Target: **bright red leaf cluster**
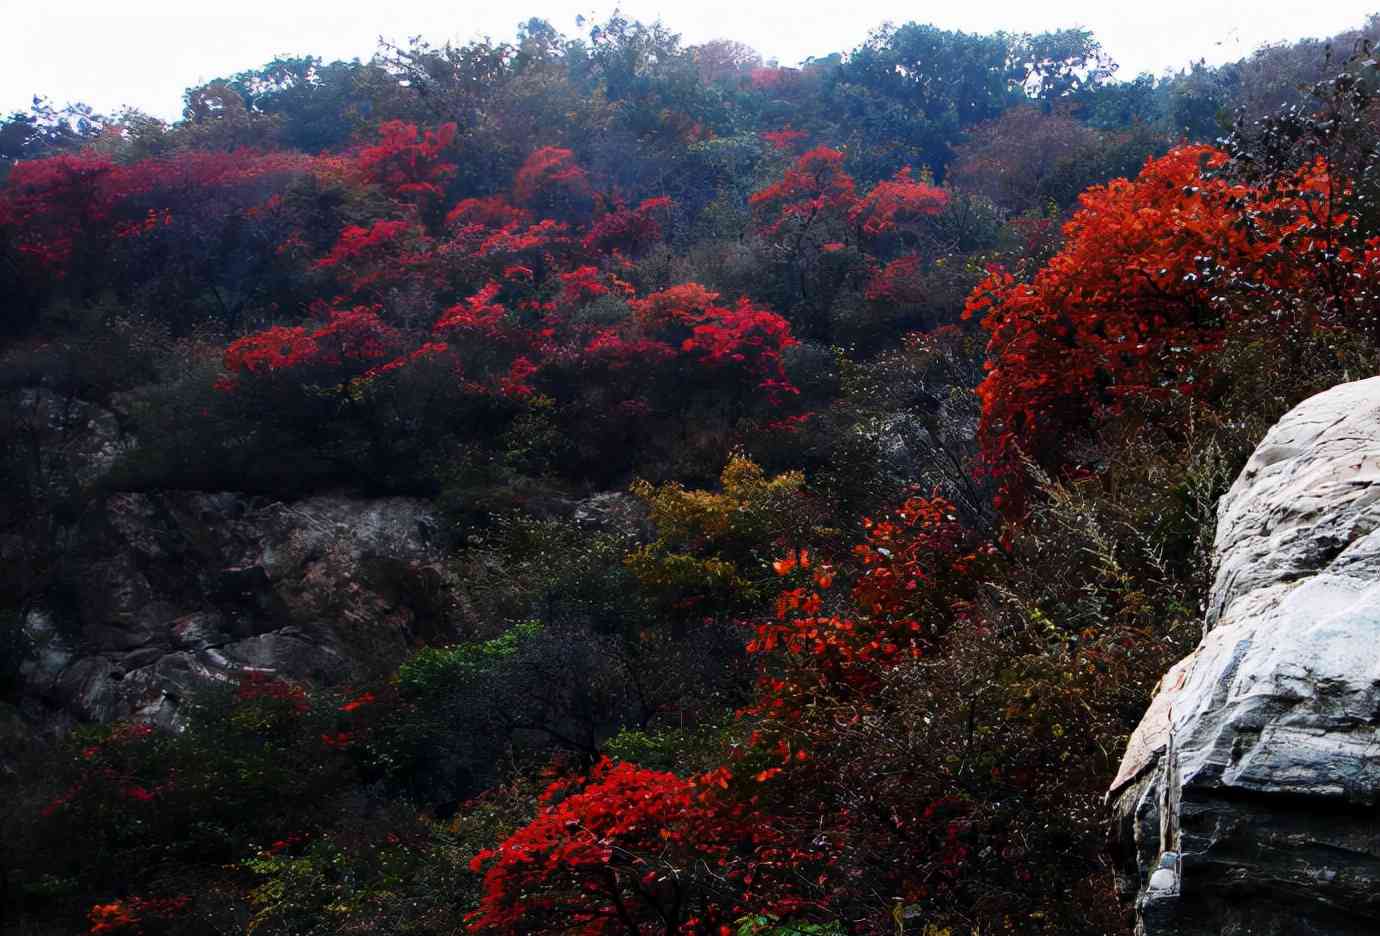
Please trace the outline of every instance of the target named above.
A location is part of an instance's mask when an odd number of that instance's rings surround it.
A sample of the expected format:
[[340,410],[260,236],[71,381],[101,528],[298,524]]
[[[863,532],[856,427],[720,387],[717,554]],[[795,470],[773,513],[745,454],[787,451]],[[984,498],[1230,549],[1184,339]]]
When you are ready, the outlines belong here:
[[[969,298],[964,316],[980,315],[989,335],[988,374],[978,390],[982,405],[980,441],[987,466],[1007,482],[1002,501],[1008,511],[1019,511],[1023,457],[1052,470],[1062,467],[1070,436],[1087,431],[1090,421],[1117,412],[1127,399],[1201,394],[1211,385],[1213,355],[1230,324],[1244,317],[1254,295],[1307,294],[1321,258],[1306,255],[1326,249],[1321,232],[1346,220],[1321,216],[1328,182],[1325,166],[1312,166],[1292,193],[1257,193],[1204,171],[1221,165],[1226,157],[1207,146],[1181,147],[1147,164],[1135,180],[1117,180],[1082,194],[1080,209],[1065,229],[1066,246],[1028,283],[996,268]],[[1267,302],[1264,327],[1297,327],[1294,313],[1281,314]],[[1371,278],[1362,257],[1356,257],[1356,284]]]
[[856,188],[853,178],[843,170],[844,153],[825,147],[818,147],[805,153],[786,171],[781,180],[750,196],[749,201],[760,228],[765,235],[774,236],[807,230],[818,221],[831,217],[846,217],[857,204]]
[[407,200],[442,198],[444,182],[455,174],[456,165],[443,160],[442,154],[454,141],[457,131],[456,123],[446,123],[436,129],[420,132],[416,125],[395,120],[383,123],[378,129],[380,139],[377,144],[361,149],[355,156],[356,168],[366,183],[380,186],[394,197]]
[[508,310],[494,301],[501,289],[500,283],[490,281],[478,292],[464,301],[445,310],[433,326],[433,333],[442,334],[455,330],[474,333],[492,338],[497,338]]
[[799,569],[810,572],[808,584],[784,590],[777,599],[775,618],[759,624],[748,650],[757,653],[783,651],[792,657],[809,658],[808,684],[791,686],[782,678],[770,676],[770,690],[761,694],[761,706],[779,716],[822,686],[847,685],[861,690],[875,683],[875,667],[922,655],[927,644],[944,630],[969,590],[963,582],[976,556],[967,546],[969,534],[958,519],[954,505],[941,498],[912,497],[891,516],[878,521],[866,520],[867,538],[853,550],[864,566],[851,591],[857,614],[824,614],[824,592],[834,584],[834,569],[824,564],[810,570],[810,557],[790,555],[775,565],[778,574],[787,575]]
[[683,335],[679,343],[680,350],[705,363],[716,366],[738,365],[759,379],[761,387],[773,395],[796,392],[785,375],[782,353],[797,342],[792,336],[789,323],[777,313],[760,308],[744,297],[731,307],[718,304],[719,296],[696,283],[687,283],[654,293],[632,303],[636,323],[664,340],[673,340],[677,334]]
[[519,932],[559,931],[582,934],[671,933],[718,933],[749,911],[789,914],[801,908],[799,869],[813,855],[789,850],[766,817],[721,795],[731,777],[726,770],[692,779],[603,759],[587,777],[554,782],[542,799],[549,803],[536,818],[494,849],[479,853],[471,867],[485,872],[483,897],[469,924],[472,931]]
[[914,223],[925,217],[940,213],[948,203],[948,194],[943,190],[912,178],[911,167],[904,167],[891,179],[878,183],[849,212],[849,221],[858,226],[865,237],[876,237]]
[[276,326],[236,340],[225,350],[224,365],[227,376],[220,385],[222,389],[231,390],[240,378],[249,375],[260,377],[291,371],[294,378],[307,382],[324,377],[329,385],[342,384],[399,355],[403,347],[400,333],[381,319],[378,307],[358,306],[347,310],[332,310],[326,323],[317,327],[297,326]]
[[354,225],[345,228],[329,253],[314,263],[313,268],[333,270],[345,286],[356,296],[371,291],[378,292],[398,284],[412,275],[417,267],[426,263],[421,232],[412,222],[399,220],[379,220],[367,228]]
[[585,249],[601,254],[620,254],[631,257],[640,255],[662,238],[664,232],[658,219],[667,217],[671,204],[670,197],[663,196],[644,200],[634,210],[619,205],[599,216],[590,227],[582,242]]

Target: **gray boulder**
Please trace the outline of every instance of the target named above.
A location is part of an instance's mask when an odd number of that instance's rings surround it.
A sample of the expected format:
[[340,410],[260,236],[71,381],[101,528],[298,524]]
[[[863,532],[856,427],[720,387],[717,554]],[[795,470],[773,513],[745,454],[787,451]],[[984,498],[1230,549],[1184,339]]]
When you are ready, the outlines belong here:
[[1372,934],[1380,931],[1380,560],[1380,377],[1336,387],[1297,406],[1271,430],[1219,506],[1215,577],[1201,645],[1168,673],[1130,743],[1110,794],[1115,803],[1115,836],[1123,858],[1124,886],[1137,895],[1138,931],[1148,936],[1210,934]]

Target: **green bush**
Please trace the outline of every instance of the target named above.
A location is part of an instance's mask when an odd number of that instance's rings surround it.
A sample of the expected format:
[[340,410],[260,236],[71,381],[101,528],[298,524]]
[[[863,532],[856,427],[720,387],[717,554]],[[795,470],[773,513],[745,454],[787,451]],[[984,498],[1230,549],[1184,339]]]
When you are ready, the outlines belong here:
[[540,622],[530,621],[515,625],[498,637],[485,641],[465,643],[447,647],[424,648],[399,667],[397,674],[398,688],[407,696],[423,699],[432,698],[468,680],[491,673],[500,662],[513,658],[522,642],[539,634],[543,628]]

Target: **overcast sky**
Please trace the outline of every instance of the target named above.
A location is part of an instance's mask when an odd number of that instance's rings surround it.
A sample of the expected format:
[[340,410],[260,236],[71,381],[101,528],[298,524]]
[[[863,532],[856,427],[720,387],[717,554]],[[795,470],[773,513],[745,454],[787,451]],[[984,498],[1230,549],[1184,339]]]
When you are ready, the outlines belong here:
[[1262,43],[1329,35],[1360,25],[1380,0],[1154,0],[1130,3],[1107,0],[981,0],[934,5],[860,0],[822,4],[783,0],[696,0],[624,0],[620,4],[558,2],[554,0],[400,0],[279,0],[273,3],[199,3],[187,0],[0,0],[0,20],[7,34],[0,60],[0,114],[26,108],[35,92],[59,102],[83,101],[107,113],[128,104],[169,119],[179,116],[184,88],[265,63],[278,54],[314,54],[330,59],[369,58],[381,36],[399,40],[419,33],[434,44],[488,35],[499,40],[512,38],[519,20],[540,16],[568,35],[577,35],[576,14],[600,21],[617,6],[629,17],[647,21],[659,17],[691,43],[717,38],[737,39],[786,64],[855,47],[879,23],[917,21],[973,32],[1041,31],[1078,25],[1092,29],[1128,78],[1143,70],[1159,74],[1203,57],[1212,64],[1245,56]]

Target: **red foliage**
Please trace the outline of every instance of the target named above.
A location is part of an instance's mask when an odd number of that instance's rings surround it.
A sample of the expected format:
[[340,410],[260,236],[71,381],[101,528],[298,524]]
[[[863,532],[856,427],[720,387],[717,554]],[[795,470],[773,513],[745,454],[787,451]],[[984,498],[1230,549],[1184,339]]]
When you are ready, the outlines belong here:
[[55,212],[70,220],[91,222],[101,220],[108,214],[111,204],[111,189],[104,184],[117,167],[109,158],[83,153],[17,162],[7,179],[6,198],[10,222],[23,223],[41,214]]
[[125,754],[130,746],[151,738],[155,732],[152,727],[142,722],[127,722],[115,726],[104,739],[83,749],[82,754],[83,766],[82,775],[73,785],[45,805],[40,812],[43,817],[48,818],[77,803],[79,799],[112,794],[121,799],[139,802],[149,802],[173,787],[171,781],[156,785],[152,791],[139,783],[126,762]]
[[585,354],[592,359],[603,360],[616,369],[631,367],[645,367],[677,357],[677,349],[667,342],[643,336],[627,336],[613,328],[607,328],[598,332],[585,348]]
[[572,150],[555,147],[544,147],[533,152],[516,174],[513,187],[513,201],[517,204],[550,214],[560,212],[563,216],[586,211],[592,200],[593,191],[585,170],[576,163]]
[[[791,550],[773,565],[777,573],[802,583],[782,592],[775,619],[759,626],[749,651],[776,657],[757,687],[756,702],[741,714],[754,726],[746,742],[727,753],[730,763],[690,779],[603,760],[588,778],[555,782],[544,798],[564,797],[494,850],[479,854],[473,867],[486,870],[480,909],[470,918],[473,929],[505,932],[566,931],[578,933],[712,933],[745,916],[759,914],[786,919],[837,918],[846,907],[872,903],[878,875],[912,902],[951,886],[970,856],[964,833],[969,803],[920,791],[896,813],[894,802],[876,802],[866,789],[839,789],[835,774],[840,766],[852,767],[851,728],[869,713],[883,670],[928,652],[953,616],[962,613],[973,554],[952,505],[938,497],[914,497],[880,522],[868,521],[866,541],[855,548],[863,569],[852,588],[856,614],[826,614],[824,593],[834,585],[836,570],[806,550]],[[867,894],[856,888],[865,866]]]
[[443,195],[442,184],[456,172],[455,164],[443,161],[440,155],[453,143],[457,130],[456,123],[448,123],[420,134],[416,125],[396,120],[383,123],[378,129],[380,140],[376,145],[361,149],[355,156],[356,168],[366,182],[379,185],[396,198],[413,200],[439,198]]
[[349,713],[353,712],[365,706],[374,704],[378,701],[376,695],[372,692],[366,692],[344,704],[340,708],[341,712]]
[[468,198],[457,203],[447,214],[445,219],[447,224],[461,227],[476,225],[492,229],[503,229],[515,226],[525,226],[531,222],[530,212],[510,204],[501,196],[493,196],[485,198]]
[[305,714],[309,707],[305,689],[271,673],[259,671],[246,671],[241,673],[235,697],[238,702],[266,703],[276,706],[280,706],[297,715]]
[[627,209],[621,205],[597,218],[582,241],[585,249],[604,254],[620,253],[630,256],[636,256],[644,252],[653,244],[661,239],[663,231],[656,217],[668,215],[672,199],[666,196],[644,200],[636,209]]
[[719,294],[711,292],[698,283],[691,282],[671,287],[630,302],[636,317],[644,328],[656,330],[676,323],[694,325],[719,298]]
[[481,905],[469,918],[471,930],[504,932],[633,933],[716,933],[749,911],[791,913],[801,906],[799,868],[811,855],[782,847],[780,834],[757,811],[718,795],[730,778],[724,770],[694,780],[603,759],[585,779],[556,781],[543,796],[547,802],[563,796],[496,848],[479,853],[471,867],[485,872]]
[[854,180],[842,169],[844,154],[836,150],[818,147],[802,155],[786,172],[780,181],[751,195],[749,200],[759,227],[766,236],[776,236],[789,231],[798,232],[807,229],[820,220],[831,217],[842,218],[849,216],[857,204]]
[[908,305],[923,302],[926,297],[919,256],[907,255],[890,262],[872,276],[865,289],[865,297],[870,301],[886,302],[901,305]]
[[236,340],[225,350],[224,365],[227,376],[222,384],[222,389],[233,389],[237,380],[247,375],[264,376],[287,370],[302,371],[310,369],[311,380],[325,379],[334,384],[343,383],[369,372],[377,362],[396,357],[402,348],[400,333],[380,319],[378,307],[358,306],[348,310],[329,312],[329,320],[318,328],[278,326]]
[[118,199],[152,195],[164,200],[192,193],[200,200],[216,192],[249,185],[255,187],[266,181],[276,187],[291,177],[312,169],[313,159],[302,154],[241,149],[232,152],[188,151],[169,157],[146,160],[122,167],[112,179]]
[[376,222],[369,228],[350,226],[344,229],[329,254],[315,262],[314,267],[325,268],[356,260],[363,255],[376,251],[379,247],[393,243],[413,227],[409,222],[380,220]]
[[810,135],[805,131],[793,130],[788,127],[778,131],[763,131],[758,135],[775,150],[796,151]]
[[11,227],[18,252],[40,270],[61,276],[77,244],[85,241],[94,250],[108,251],[114,243],[132,236],[172,226],[183,214],[218,223],[237,212],[247,215],[264,184],[278,184],[310,167],[312,159],[299,154],[240,151],[232,153],[191,151],[121,166],[106,157],[88,153],[72,154],[19,162],[12,170],[0,200],[0,227]]
[[329,253],[312,264],[315,269],[333,269],[355,294],[399,284],[428,262],[425,256],[426,242],[420,230],[412,222],[382,220],[374,222],[369,228],[350,226],[344,229]]
[[[509,264],[520,258],[547,257],[549,248],[565,243],[569,227],[564,223],[548,219],[521,229],[521,225],[511,225],[494,232],[486,232],[474,251],[480,257],[500,259]],[[460,233],[475,232],[475,228],[466,228]]]
[[744,296],[733,308],[712,306],[705,310],[699,322],[693,326],[691,336],[683,342],[682,349],[699,354],[702,360],[711,365],[744,364],[762,378],[763,386],[773,394],[796,391],[786,379],[780,352],[797,343],[791,334],[790,324],[778,314],[756,306]]
[[860,228],[864,236],[875,237],[940,212],[948,204],[948,193],[924,182],[912,179],[910,167],[904,167],[890,180],[879,183],[849,211],[849,220]]
[[518,356],[512,361],[506,374],[498,381],[498,390],[501,395],[511,398],[517,398],[531,396],[535,391],[527,381],[539,370],[539,365],[535,363],[526,356]]
[[317,362],[332,366],[338,366],[351,363],[362,364],[378,360],[397,351],[398,332],[379,318],[380,307],[357,306],[349,310],[333,312],[328,323],[315,331],[313,337],[317,345]]
[[786,379],[781,355],[784,350],[797,343],[786,320],[776,313],[758,307],[745,297],[732,307],[717,305],[720,296],[695,283],[685,283],[631,302],[636,320],[642,329],[666,340],[675,332],[684,334],[680,341],[681,351],[710,366],[740,365],[760,380],[760,385],[773,398],[797,391]]
[[444,342],[427,342],[407,354],[395,358],[385,363],[372,368],[363,375],[363,379],[368,380],[399,369],[423,358],[445,353],[449,351],[449,345]]
[[609,293],[611,288],[602,281],[598,269],[592,266],[582,266],[570,272],[560,274],[559,278],[562,284],[562,291],[558,301],[562,304],[575,305]]
[[867,538],[853,550],[865,568],[853,586],[852,596],[859,613],[823,615],[823,592],[833,586],[834,572],[829,565],[816,565],[812,572],[808,553],[792,553],[773,565],[778,574],[787,575],[799,569],[809,572],[810,584],[782,591],[777,601],[775,618],[760,624],[748,650],[760,654],[779,650],[808,664],[796,673],[795,681],[770,676],[759,695],[757,711],[783,718],[812,693],[823,687],[842,686],[865,690],[876,683],[876,667],[919,656],[935,635],[943,631],[968,589],[962,584],[976,555],[967,549],[968,533],[958,520],[954,506],[940,497],[912,497],[891,516],[880,521],[866,520]]
[[116,224],[112,232],[116,238],[129,238],[151,233],[172,223],[172,215],[170,209],[164,209],[161,213],[150,208],[143,220],[131,222],[120,222]]
[[464,387],[470,392],[514,399],[530,396],[536,391],[529,381],[541,369],[541,362],[525,354],[540,336],[510,318],[508,308],[495,301],[503,287],[497,281],[490,281],[483,289],[463,302],[445,310],[432,328],[434,333],[464,333],[478,340],[455,345],[467,352]]
[[951,579],[965,579],[976,556],[965,548],[969,534],[958,519],[956,507],[939,496],[909,498],[890,516],[878,521],[865,518],[866,540],[853,549],[865,568],[854,587],[853,596],[856,603],[873,615],[913,614],[917,611],[916,600],[929,594],[941,595],[946,601],[958,599],[966,590]]
[[130,932],[138,924],[139,919],[127,902],[121,899],[107,904],[93,905],[88,914],[88,920],[90,924],[89,934],[117,933],[121,931]]
[[193,900],[188,896],[156,898],[145,898],[136,896],[103,904],[96,904],[88,911],[89,934],[134,934],[143,932],[143,924],[167,920],[184,914]]
[[341,731],[321,735],[321,740],[324,746],[331,750],[347,750],[354,742],[354,733]]
[[[1305,292],[1318,266],[1299,253],[1317,249],[1306,233],[1339,220],[1315,217],[1328,181],[1324,167],[1312,167],[1294,192],[1262,199],[1242,186],[1203,176],[1202,167],[1220,165],[1226,157],[1206,146],[1182,147],[1147,164],[1136,180],[1117,180],[1084,193],[1078,213],[1065,228],[1066,246],[1027,284],[997,269],[969,297],[964,317],[979,314],[989,335],[988,374],[978,390],[982,405],[981,446],[988,468],[1004,479],[1003,506],[1019,513],[1023,456],[1053,470],[1063,467],[1068,438],[1085,431],[1090,421],[1117,412],[1128,398],[1199,393],[1210,381],[1212,356],[1235,313],[1220,290],[1227,282],[1248,293]],[[1276,326],[1297,324],[1291,316],[1270,315]],[[1242,209],[1247,203],[1255,206],[1249,218]]]
[[750,81],[753,88],[760,91],[769,92],[779,92],[792,89],[799,85],[802,75],[800,69],[776,67],[758,67],[752,69],[750,73]]
[[468,331],[491,337],[499,336],[507,310],[493,301],[502,288],[499,283],[490,281],[483,289],[463,302],[445,310],[432,328],[434,333],[441,333],[453,330]]
[[226,350],[224,357],[225,369],[233,373],[246,373],[261,374],[293,366],[308,358],[316,349],[304,327],[274,326],[261,332],[236,340]]

